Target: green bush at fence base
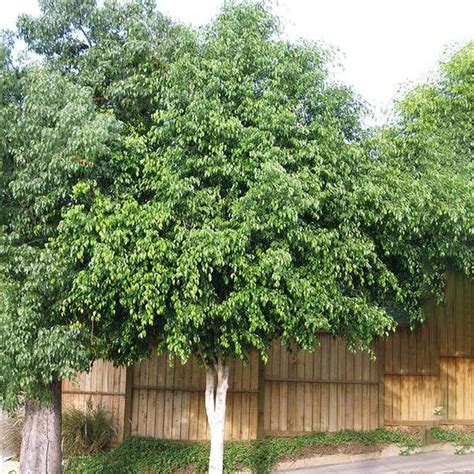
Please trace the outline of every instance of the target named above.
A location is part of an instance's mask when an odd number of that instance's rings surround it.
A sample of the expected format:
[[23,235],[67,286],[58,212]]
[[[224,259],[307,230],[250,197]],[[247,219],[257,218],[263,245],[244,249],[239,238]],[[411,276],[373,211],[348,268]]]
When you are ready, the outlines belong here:
[[[193,443],[164,440],[135,436],[127,437],[122,445],[113,451],[88,457],[79,457],[71,458],[67,473],[108,474],[124,473],[137,474],[161,474],[172,473],[177,470],[186,468],[196,473],[207,472],[209,449],[208,443]],[[259,474],[268,473],[280,461],[289,456],[296,456],[304,450],[313,447],[335,446],[355,442],[371,445],[386,443],[398,444],[405,452],[421,446],[421,437],[411,434],[380,429],[368,432],[344,431],[333,434],[319,432],[292,438],[267,438],[246,442],[229,442],[225,444],[224,465],[225,472],[230,473],[243,469],[247,469]]]
[[474,448],[474,432],[466,432],[458,431],[453,429],[445,428],[435,427],[431,429],[431,435],[432,439],[438,441],[451,444],[456,447],[456,454],[464,454],[470,451]]

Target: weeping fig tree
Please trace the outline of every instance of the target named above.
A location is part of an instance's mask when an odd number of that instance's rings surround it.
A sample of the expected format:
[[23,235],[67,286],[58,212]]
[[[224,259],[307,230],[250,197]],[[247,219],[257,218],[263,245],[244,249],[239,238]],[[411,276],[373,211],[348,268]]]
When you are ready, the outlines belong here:
[[[159,13],[152,0],[131,0],[125,3],[112,1],[39,0],[40,13],[38,17],[23,15],[19,18],[17,32],[5,35],[0,50],[0,144],[1,165],[0,186],[0,405],[9,411],[23,405],[26,410],[21,456],[21,472],[55,473],[61,471],[60,392],[61,381],[89,368],[95,358],[100,357],[105,338],[116,338],[115,332],[94,332],[94,313],[65,314],[62,310],[74,273],[52,248],[62,214],[72,203],[74,185],[92,179],[102,189],[113,192],[114,172],[122,163],[123,135],[131,130],[147,130],[151,121],[151,106],[155,93],[149,81],[159,76],[168,55],[172,55],[173,35],[185,30],[174,26]],[[11,52],[17,38],[23,39],[28,52],[36,53],[32,60],[14,61]]]
[[[211,432],[210,473],[222,473],[224,425],[229,360],[246,360],[250,351],[257,350],[264,359],[271,342],[278,337],[283,344],[310,350],[316,345],[320,330],[343,338],[350,348],[368,349],[376,336],[382,336],[395,327],[394,311],[404,311],[415,321],[423,298],[433,292],[431,287],[418,278],[420,268],[438,265],[445,257],[417,251],[421,244],[411,237],[425,210],[416,204],[417,188],[411,188],[413,169],[385,156],[385,146],[366,145],[367,133],[360,125],[362,106],[348,88],[329,79],[330,53],[311,43],[290,43],[279,35],[278,19],[260,2],[227,3],[212,23],[175,44],[177,53],[153,87],[157,92],[151,126],[145,134],[135,129],[127,136],[122,169],[117,172],[113,192],[106,192],[93,180],[75,187],[75,204],[64,216],[57,243],[59,252],[76,271],[72,288],[62,307],[65,314],[93,313],[96,327],[116,328],[117,336],[104,348],[104,354],[129,360],[134,348],[141,350],[151,335],[160,350],[166,350],[185,360],[195,355],[206,370],[206,409]],[[118,321],[127,321],[128,329],[118,334]],[[393,176],[400,176],[400,187],[393,187]],[[450,247],[450,235],[443,235],[445,247]],[[404,241],[411,243],[405,253]]]

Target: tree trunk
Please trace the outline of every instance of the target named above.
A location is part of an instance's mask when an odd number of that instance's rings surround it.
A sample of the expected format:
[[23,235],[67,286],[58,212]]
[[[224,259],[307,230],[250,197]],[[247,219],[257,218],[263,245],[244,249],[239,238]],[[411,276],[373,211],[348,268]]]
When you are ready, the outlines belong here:
[[209,463],[209,474],[223,474],[224,434],[225,415],[226,405],[226,397],[228,386],[228,381],[229,367],[219,359],[217,363],[214,367],[208,367],[206,373],[206,385],[205,402],[211,437],[211,445]]
[[40,404],[38,402],[27,400],[25,406],[25,413],[21,448],[20,459],[20,474],[60,474],[62,469],[61,438],[61,386],[60,382],[53,382],[48,388],[51,392],[52,401],[50,405]]

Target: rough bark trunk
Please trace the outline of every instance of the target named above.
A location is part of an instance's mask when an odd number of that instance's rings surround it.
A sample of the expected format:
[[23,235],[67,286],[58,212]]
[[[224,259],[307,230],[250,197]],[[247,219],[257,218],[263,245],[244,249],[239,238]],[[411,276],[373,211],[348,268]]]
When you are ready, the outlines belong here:
[[52,403],[49,405],[40,404],[34,401],[27,400],[25,406],[25,414],[22,440],[20,456],[20,474],[60,474],[62,469],[61,438],[61,387],[60,382],[54,382],[48,388],[51,392]]
[[226,397],[228,386],[228,377],[229,369],[228,365],[219,360],[214,367],[209,367],[206,372],[206,391],[205,398],[207,415],[210,428],[211,440],[211,445],[209,463],[209,474],[223,474],[224,434],[225,417],[226,403]]

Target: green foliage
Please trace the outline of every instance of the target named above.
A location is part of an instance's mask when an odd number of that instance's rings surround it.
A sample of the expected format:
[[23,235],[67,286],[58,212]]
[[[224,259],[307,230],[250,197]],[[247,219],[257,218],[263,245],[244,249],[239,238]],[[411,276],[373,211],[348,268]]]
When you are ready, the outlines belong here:
[[70,460],[67,471],[71,473],[97,473],[110,474],[118,472],[137,473],[147,472],[166,473],[171,473],[178,469],[196,464],[198,472],[206,472],[209,452],[208,446],[200,443],[186,443],[134,436],[127,438],[121,446],[109,453],[86,457],[77,457]]
[[453,445],[457,448],[456,451],[457,454],[465,454],[471,451],[474,447],[474,433],[470,432],[464,432],[453,429],[444,429],[439,427],[435,427],[431,429],[431,435],[433,439],[441,442],[445,442]]
[[69,290],[73,271],[47,244],[54,241],[62,214],[72,203],[74,185],[89,180],[110,191],[116,178],[115,163],[122,159],[123,131],[131,127],[140,127],[150,121],[152,99],[155,93],[145,83],[166,64],[166,54],[172,52],[170,37],[174,31],[169,22],[158,13],[151,1],[107,2],[98,6],[95,1],[47,0],[40,2],[41,15],[37,18],[22,16],[18,23],[18,33],[26,42],[29,49],[40,55],[41,59],[33,64],[16,64],[11,56],[15,35],[3,34],[0,48],[0,154],[1,158],[0,193],[0,405],[13,411],[26,398],[48,399],[49,382],[73,377],[76,370],[86,370],[98,354],[93,340],[105,334],[95,334],[93,316],[87,313],[63,314],[60,309]]
[[256,348],[264,355],[275,336],[304,348],[314,348],[319,330],[344,337],[350,346],[367,349],[376,335],[384,335],[395,326],[384,305],[384,297],[402,304],[397,277],[387,265],[388,258],[379,252],[371,234],[363,231],[364,220],[354,190],[363,179],[367,157],[361,144],[360,105],[348,89],[328,80],[329,54],[312,44],[291,44],[278,37],[278,22],[261,3],[247,2],[238,5],[230,2],[208,27],[178,40],[175,47],[179,52],[154,85],[158,88],[152,126],[147,133],[131,133],[126,139],[126,152],[112,193],[92,182],[76,187],[76,205],[65,214],[57,253],[71,259],[69,266],[79,269],[72,290],[64,305],[65,314],[93,313],[97,331],[121,331],[104,350],[107,357],[123,360],[147,347],[150,338],[185,360],[195,353],[203,363],[212,363],[217,357],[246,359],[249,349]]
[[472,244],[474,216],[473,124],[472,120],[474,97],[474,43],[470,42],[442,65],[437,80],[415,87],[397,105],[398,117],[397,121],[377,132],[369,146],[374,159],[367,173],[369,178],[361,189],[362,201],[372,214],[367,223],[380,250],[388,256],[400,276],[399,280],[404,300],[414,311],[421,301],[434,295],[440,300],[443,295],[446,267],[472,277],[474,248]]
[[88,455],[107,450],[117,433],[117,429],[114,425],[113,420],[101,405],[94,406],[89,402],[86,407],[86,411],[75,408],[69,408],[63,413],[62,428],[63,452],[66,457],[74,455]]
[[343,337],[351,348],[368,349],[376,336],[384,336],[395,327],[394,315],[405,313],[412,322],[422,318],[420,307],[426,297],[440,296],[446,265],[471,275],[473,214],[472,161],[473,45],[469,44],[442,67],[439,81],[415,89],[400,103],[397,123],[371,134],[359,125],[362,106],[349,89],[330,80],[331,53],[311,43],[291,43],[281,38],[278,21],[263,2],[227,2],[218,17],[206,27],[196,31],[173,24],[156,11],[153,0],[113,1],[41,0],[39,18],[21,16],[17,32],[41,59],[33,66],[18,66],[11,61],[12,36],[4,36],[0,50],[0,151],[1,155],[0,306],[0,403],[13,410],[24,397],[42,398],[45,387],[88,367],[91,360],[100,356],[126,364],[146,355],[153,342],[186,360],[194,354],[206,365],[220,358],[245,358],[254,347],[264,356],[274,338],[313,350],[319,330]]
[[172,37],[182,29],[173,26],[170,21],[158,12],[155,0],[134,0],[123,2],[110,0],[103,2],[92,0],[81,1],[75,0],[39,0],[41,15],[37,18],[26,15],[19,16],[18,25],[19,34],[27,43],[31,50],[47,59],[56,70],[63,70],[77,82],[92,89],[95,103],[101,108],[113,110],[117,118],[127,123],[133,123],[138,126],[147,123],[153,110],[151,106],[156,90],[153,86],[152,78],[159,76],[161,70],[167,63],[167,56],[174,54]]
[[24,397],[41,398],[47,386],[54,380],[73,377],[74,371],[87,369],[91,355],[88,350],[83,321],[61,317],[58,308],[68,282],[63,266],[48,249],[47,242],[54,237],[63,208],[71,202],[73,185],[86,177],[94,177],[100,181],[107,181],[107,159],[114,151],[120,126],[112,114],[96,110],[89,90],[73,83],[65,76],[42,67],[15,71],[5,70],[7,77],[11,72],[18,76],[6,107],[9,115],[8,125],[1,129],[4,146],[2,150],[2,177],[0,245],[0,402],[5,408],[14,410]]
[[[206,472],[209,453],[209,445],[202,443],[190,443],[167,441],[141,437],[128,437],[120,447],[109,453],[88,457],[77,457],[72,459],[67,472],[74,473],[78,472],[90,474],[97,473],[109,474],[118,472],[137,473],[147,472],[164,474],[191,467],[192,472]],[[404,433],[379,429],[372,432],[345,431],[333,434],[323,433],[314,433],[304,436],[289,438],[268,438],[247,442],[228,442],[225,447],[224,464],[224,471],[230,473],[243,469],[247,469],[259,474],[269,473],[281,461],[289,456],[299,456],[305,449],[317,447],[338,446],[355,442],[368,445],[392,443],[412,450],[422,445],[418,437]]]
[[[244,360],[253,347],[263,355],[275,337],[304,349],[313,349],[319,330],[343,337],[351,348],[368,349],[375,336],[383,336],[395,327],[393,315],[404,314],[413,322],[422,319],[422,301],[441,294],[447,264],[470,275],[472,259],[472,166],[466,155],[447,153],[462,146],[456,136],[448,137],[430,127],[446,146],[424,146],[427,137],[409,105],[415,96],[408,96],[400,106],[402,119],[391,127],[368,135],[359,124],[361,106],[348,89],[329,80],[330,54],[309,43],[289,43],[279,37],[278,22],[261,2],[229,3],[207,28],[175,39],[178,53],[152,82],[157,92],[151,126],[145,134],[135,130],[127,136],[123,159],[118,160],[114,193],[92,182],[76,187],[76,205],[68,211],[62,223],[58,249],[78,271],[64,309],[66,314],[93,313],[97,327],[123,334],[104,349],[106,357],[128,362],[153,341],[186,360],[194,353],[206,365],[219,358],[236,357]],[[465,79],[453,80],[460,94],[469,89],[468,58],[460,69]],[[443,90],[444,81],[434,88]]]

